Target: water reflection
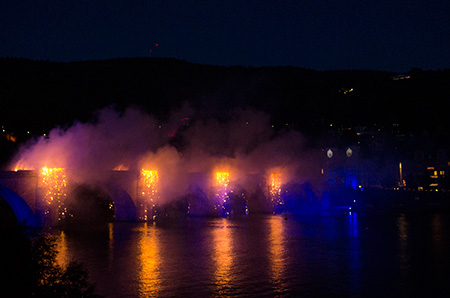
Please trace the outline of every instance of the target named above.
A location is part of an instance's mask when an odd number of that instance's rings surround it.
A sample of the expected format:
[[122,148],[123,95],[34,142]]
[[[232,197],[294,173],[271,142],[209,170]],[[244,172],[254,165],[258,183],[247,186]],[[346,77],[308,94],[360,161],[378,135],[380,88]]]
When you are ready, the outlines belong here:
[[158,296],[161,288],[160,271],[160,259],[159,242],[157,230],[154,226],[150,226],[146,223],[142,229],[140,236],[139,244],[138,244],[140,253],[139,257],[140,265],[140,269],[138,274],[139,286],[139,293],[141,297],[153,297]]
[[244,220],[209,218],[190,219],[187,226],[157,226],[141,223],[114,223],[98,231],[56,231],[59,254],[58,263],[65,264],[73,258],[85,264],[88,270],[90,281],[97,284],[98,293],[110,297],[149,297],[153,296],[170,297],[219,297],[228,296],[251,297],[266,297],[327,296],[357,297],[364,296],[378,297],[391,293],[404,297],[410,294],[423,294],[430,289],[442,290],[447,289],[450,276],[449,237],[450,215],[445,213],[419,216],[415,214],[376,216],[353,214],[345,216],[293,216],[286,220],[281,216],[274,215],[248,217]]
[[269,221],[269,256],[271,272],[271,278],[272,282],[276,289],[278,293],[285,291],[286,286],[283,281],[283,279],[285,268],[285,263],[286,253],[284,245],[285,240],[284,235],[284,220],[278,216],[273,216]]
[[445,227],[445,223],[441,214],[434,214],[432,220],[431,226],[432,244],[432,253],[433,259],[435,266],[443,271],[448,270],[448,266],[449,260],[446,249],[448,246],[445,241],[446,231],[449,229]]
[[108,241],[109,263],[109,267],[112,268],[114,259],[114,223],[110,222],[109,224],[108,222]]
[[348,229],[350,242],[349,245],[350,257],[349,255],[350,261],[350,282],[352,287],[351,291],[354,293],[360,293],[361,287],[361,248],[359,228],[358,224],[357,213],[350,212],[348,216]]
[[70,260],[70,258],[68,254],[68,247],[66,237],[66,233],[63,231],[61,231],[59,237],[58,237],[56,242],[58,254],[57,255],[56,260],[59,265],[65,266],[68,264],[68,260]]
[[442,230],[443,232],[443,227],[442,218],[441,214],[434,214],[432,220],[432,238],[433,246],[435,250],[435,255],[438,255],[440,258],[442,254],[442,249],[443,235]]
[[357,213],[355,213],[349,212],[348,218],[349,220],[349,230],[350,238],[359,240],[359,230],[358,226]]
[[214,245],[213,256],[213,261],[215,265],[215,269],[214,273],[217,295],[222,296],[228,294],[231,288],[231,269],[233,261],[232,244],[232,237],[230,228],[227,225],[227,219],[222,219],[218,226],[214,227],[213,234],[213,241]]
[[399,238],[400,248],[400,255],[401,269],[406,270],[407,270],[409,265],[408,248],[409,223],[405,215],[406,214],[401,214],[397,219],[397,225]]

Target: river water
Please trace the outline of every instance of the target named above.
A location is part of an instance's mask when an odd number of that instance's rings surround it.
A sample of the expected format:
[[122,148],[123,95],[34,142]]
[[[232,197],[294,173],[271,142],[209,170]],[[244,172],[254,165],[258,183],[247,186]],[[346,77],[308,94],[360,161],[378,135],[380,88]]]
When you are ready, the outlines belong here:
[[281,215],[265,215],[251,214],[242,218],[189,218],[183,221],[167,224],[117,222],[74,231],[55,231],[59,251],[58,260],[62,265],[74,259],[84,263],[88,269],[90,281],[96,283],[98,293],[110,297],[207,297],[222,296],[247,297],[450,297],[450,214],[445,213],[364,215],[354,213],[335,215],[290,216],[287,220]]

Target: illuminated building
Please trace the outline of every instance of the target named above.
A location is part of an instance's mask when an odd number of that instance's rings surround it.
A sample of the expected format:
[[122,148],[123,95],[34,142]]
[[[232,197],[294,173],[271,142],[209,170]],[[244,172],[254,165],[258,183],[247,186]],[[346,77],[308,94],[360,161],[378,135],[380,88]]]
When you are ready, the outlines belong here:
[[402,164],[400,161],[399,166],[399,181],[398,186],[401,187],[405,187],[406,185],[406,183],[404,179],[403,178],[403,171]]
[[402,75],[399,75],[391,77],[391,79],[396,81],[399,80],[405,80],[410,79],[410,76],[409,75],[405,75],[401,74]]
[[443,188],[443,187],[446,183],[446,172],[444,168],[442,168],[435,166],[431,166],[427,167],[427,169],[428,174],[429,178],[427,180],[427,184],[429,185],[425,185],[425,187],[431,190],[438,190],[439,188]]
[[348,89],[344,88],[341,88],[339,91],[339,92],[344,94],[345,95],[346,95],[354,91],[354,89],[352,88]]

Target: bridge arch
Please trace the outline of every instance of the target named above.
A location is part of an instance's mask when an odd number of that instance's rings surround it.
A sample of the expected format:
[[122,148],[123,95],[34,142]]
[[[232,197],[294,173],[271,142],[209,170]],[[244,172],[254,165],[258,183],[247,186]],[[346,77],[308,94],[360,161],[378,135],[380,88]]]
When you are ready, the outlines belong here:
[[[65,201],[66,211],[75,216],[72,220],[93,221],[105,219],[107,220],[126,221],[136,221],[136,207],[130,195],[122,188],[112,183],[97,183],[93,184],[81,184],[74,187],[68,195]],[[114,214],[109,213],[114,206]]]
[[5,201],[6,201],[11,208],[15,215],[17,220],[17,224],[20,226],[31,227],[37,227],[38,223],[35,215],[29,205],[25,201],[22,197],[21,197],[15,192],[5,187],[0,186],[0,197]]
[[120,221],[137,221],[137,215],[136,206],[133,200],[127,191],[118,185],[111,183],[99,184],[99,186],[109,195],[111,199],[114,203],[115,213],[115,220]]

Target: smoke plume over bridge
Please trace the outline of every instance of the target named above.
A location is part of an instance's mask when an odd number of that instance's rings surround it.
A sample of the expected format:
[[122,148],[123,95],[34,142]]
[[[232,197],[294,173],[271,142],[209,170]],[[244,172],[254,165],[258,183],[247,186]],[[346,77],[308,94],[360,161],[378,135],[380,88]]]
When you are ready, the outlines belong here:
[[[177,214],[227,216],[255,211],[272,212],[277,204],[284,204],[280,198],[282,185],[307,183],[309,189],[320,192],[319,169],[306,148],[303,136],[298,132],[291,130],[275,130],[271,125],[269,116],[263,112],[241,109],[220,117],[201,117],[187,105],[171,113],[169,119],[162,121],[133,107],[120,112],[111,106],[97,112],[91,122],[77,122],[67,127],[54,128],[49,134],[32,141],[21,148],[12,162],[10,178],[3,179],[3,185],[21,193],[20,188],[35,188],[35,195],[22,195],[41,223],[69,220],[84,217],[76,208],[92,209],[94,205],[102,205],[106,211],[100,216],[117,220],[153,220],[157,218]],[[18,179],[23,179],[18,185],[14,186]],[[22,177],[28,172],[28,180]]]

